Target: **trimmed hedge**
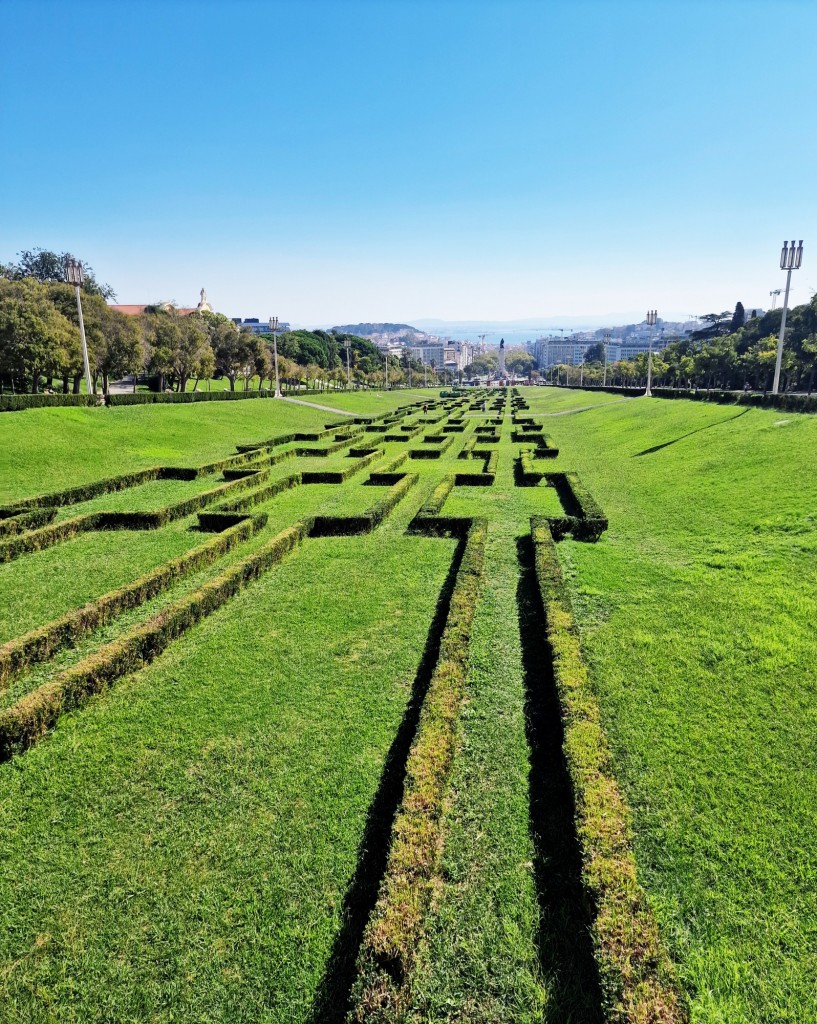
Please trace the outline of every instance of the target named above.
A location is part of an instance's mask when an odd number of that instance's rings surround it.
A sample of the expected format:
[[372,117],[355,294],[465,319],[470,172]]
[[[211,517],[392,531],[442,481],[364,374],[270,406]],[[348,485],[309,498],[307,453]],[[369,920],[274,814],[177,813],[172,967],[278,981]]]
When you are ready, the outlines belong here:
[[223,532],[184,554],[159,566],[130,583],[98,598],[33,631],[0,646],[0,689],[5,689],[11,679],[32,665],[50,658],[55,652],[73,643],[82,635],[103,625],[125,611],[144,603],[170,587],[177,581],[197,570],[213,563],[224,554],[254,534],[263,524],[267,517],[242,517],[239,523],[222,524]]
[[528,487],[537,486],[541,481],[545,475],[544,471],[538,470],[534,465],[532,450],[524,449],[519,454],[518,462],[519,474],[518,485]]
[[376,904],[365,930],[358,956],[357,975],[352,994],[354,1020],[401,1021],[409,1002],[415,954],[422,937],[426,913],[431,902],[442,844],[441,828],[444,800],[455,758],[460,711],[465,692],[471,631],[481,589],[487,528],[485,520],[475,520],[469,526],[451,598],[437,660],[420,713],[417,731],[407,760],[403,799],[394,823],[389,857]]
[[410,458],[415,459],[428,459],[439,458],[453,443],[457,435],[455,434],[446,434],[443,442],[430,442],[428,447],[410,449],[409,454]]
[[580,639],[550,530],[544,517],[531,518],[536,574],[545,613],[547,634],[564,727],[564,751],[573,791],[577,831],[582,851],[582,880],[594,909],[593,938],[607,1020],[624,1024],[680,1024],[689,1018],[671,964],[646,898],[637,881],[625,800],[615,779],[608,741],[600,723],[600,711],[580,645]]
[[281,532],[257,550],[196,590],[173,603],[146,622],[96,652],[0,712],[0,761],[33,746],[57,721],[62,713],[80,705],[88,696],[105,690],[117,679],[149,662],[192,626],[225,603],[301,543],[311,530],[311,519],[307,519]]
[[315,515],[310,536],[314,537],[329,536],[348,536],[369,533],[378,527],[381,523],[419,479],[418,474],[404,474],[390,486],[386,494],[360,515]]
[[111,394],[106,397],[105,404],[110,407],[156,404],[188,404],[197,402],[254,399],[271,397],[273,393],[265,389],[258,391],[224,391],[169,393],[163,393],[141,392],[125,394]]
[[559,517],[549,517],[549,523],[554,539],[558,540],[570,532],[575,540],[596,541],[608,527],[608,519],[596,501],[575,472],[544,473],[548,484],[556,489],[567,515]]
[[0,510],[0,536],[9,536],[19,534],[26,531],[40,528],[52,522],[58,512],[56,507],[47,507],[24,512],[20,512],[1,519],[4,510]]
[[358,458],[347,468],[337,471],[308,471],[301,474],[303,484],[339,484],[344,482],[377,459],[381,458],[383,453],[380,449],[369,450],[362,457]]
[[95,407],[101,403],[101,396],[82,394],[76,395],[72,394],[66,395],[27,394],[23,395],[0,395],[0,412],[22,411],[27,409],[40,408],[71,407]]
[[256,505],[263,503],[275,497],[279,494],[302,484],[302,473],[298,472],[253,491],[248,495],[236,501],[231,501],[220,504],[210,512],[199,513],[198,517],[200,529],[209,529],[211,522],[219,523],[218,519],[212,518],[231,513],[244,513]]
[[397,474],[397,470],[408,461],[408,452],[403,451],[386,463],[377,471],[369,475],[368,484],[379,485],[388,485],[398,482],[394,478]]

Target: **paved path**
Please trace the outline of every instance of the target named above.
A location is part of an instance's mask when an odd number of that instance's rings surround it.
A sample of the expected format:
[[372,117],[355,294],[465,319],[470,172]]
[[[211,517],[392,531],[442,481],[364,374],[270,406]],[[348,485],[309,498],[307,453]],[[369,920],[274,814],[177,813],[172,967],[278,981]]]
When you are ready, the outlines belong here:
[[283,400],[292,403],[345,416],[355,417],[358,413],[347,411],[324,405],[288,397],[284,397]]

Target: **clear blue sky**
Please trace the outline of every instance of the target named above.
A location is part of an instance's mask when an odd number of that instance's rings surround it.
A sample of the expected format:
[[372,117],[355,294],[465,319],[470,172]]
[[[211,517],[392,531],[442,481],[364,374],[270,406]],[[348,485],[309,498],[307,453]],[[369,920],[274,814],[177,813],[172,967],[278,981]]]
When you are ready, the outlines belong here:
[[413,318],[500,319],[630,312],[700,313],[744,303],[768,305],[768,291],[782,283],[776,260],[783,237],[805,238],[804,268],[795,275],[793,301],[805,301],[817,282],[816,0],[599,2],[386,0],[279,3],[1,0],[0,7],[0,261],[31,246],[71,250],[88,260],[126,303],[170,299],[191,305],[204,285],[214,306],[232,315],[271,315],[307,324]]

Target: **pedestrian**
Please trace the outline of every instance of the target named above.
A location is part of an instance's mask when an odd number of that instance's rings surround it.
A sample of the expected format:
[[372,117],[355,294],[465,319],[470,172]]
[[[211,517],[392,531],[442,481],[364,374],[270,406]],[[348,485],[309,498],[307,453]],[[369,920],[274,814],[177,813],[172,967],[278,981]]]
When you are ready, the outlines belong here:
[[425,403],[423,405],[423,413],[426,414],[427,414],[428,410],[428,405],[429,404]]

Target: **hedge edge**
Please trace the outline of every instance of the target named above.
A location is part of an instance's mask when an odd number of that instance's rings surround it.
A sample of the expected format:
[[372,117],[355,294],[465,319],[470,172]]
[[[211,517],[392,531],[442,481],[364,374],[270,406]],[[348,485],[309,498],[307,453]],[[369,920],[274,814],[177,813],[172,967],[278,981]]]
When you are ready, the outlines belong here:
[[90,695],[104,691],[117,679],[147,664],[192,626],[220,607],[252,581],[281,560],[309,534],[312,519],[308,518],[279,533],[260,548],[196,590],[174,602],[147,621],[97,651],[0,712],[0,761],[34,746],[64,712],[78,706]]
[[420,477],[416,474],[406,474],[390,486],[386,494],[360,515],[315,515],[310,537],[331,536],[350,536],[373,532],[416,483]]
[[545,613],[547,635],[564,726],[564,752],[573,790],[575,820],[582,853],[582,881],[594,907],[593,938],[607,1020],[616,1024],[681,1024],[688,1020],[687,1008],[676,981],[674,969],[643,890],[638,883],[625,800],[614,777],[611,754],[600,720],[600,711],[581,650],[578,630],[546,517],[531,518],[536,574]]
[[59,650],[70,645],[86,633],[103,625],[128,609],[134,608],[164,591],[189,574],[213,563],[234,547],[251,537],[267,519],[263,517],[243,518],[241,523],[230,526],[221,533],[178,557],[162,564],[128,584],[109,592],[45,625],[0,645],[0,691],[6,689],[10,681],[32,665],[46,660]]
[[455,756],[460,710],[465,691],[471,630],[481,587],[487,524],[480,518],[470,523],[452,595],[439,653],[420,714],[417,731],[407,761],[403,800],[396,816],[387,866],[380,888],[378,899],[366,928],[358,955],[357,975],[352,994],[352,1019],[362,1022],[374,1018],[382,1022],[400,1020],[409,1000],[416,949],[423,933],[425,917],[431,898],[441,850],[441,823],[444,800]]

